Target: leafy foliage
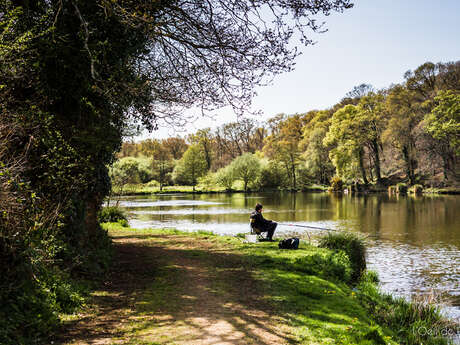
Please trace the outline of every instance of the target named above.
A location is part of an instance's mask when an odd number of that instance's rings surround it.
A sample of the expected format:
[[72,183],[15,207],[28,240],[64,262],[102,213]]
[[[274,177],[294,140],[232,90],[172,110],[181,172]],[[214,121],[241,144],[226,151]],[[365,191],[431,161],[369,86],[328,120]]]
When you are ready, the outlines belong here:
[[343,189],[343,182],[341,178],[337,176],[336,176],[331,179],[331,187],[332,191],[339,192],[341,192]]
[[300,258],[295,261],[295,266],[297,270],[310,274],[318,275],[323,277],[335,279],[344,282],[349,283],[351,280],[352,269],[349,257],[347,255],[343,250],[329,253],[326,255],[317,254]]
[[173,177],[176,182],[182,183],[186,185],[190,185],[195,188],[198,182],[198,178],[203,176],[207,171],[207,163],[205,157],[203,153],[198,145],[191,145],[185,152],[183,156],[179,161],[175,168],[173,173]]
[[245,192],[247,191],[249,186],[255,184],[258,180],[260,173],[261,168],[261,164],[259,160],[255,155],[250,153],[246,153],[238,157],[230,164],[229,168],[233,171],[233,175],[236,179],[240,179],[243,183]]
[[364,272],[366,268],[366,248],[363,240],[354,234],[350,233],[329,233],[326,237],[321,238],[319,246],[335,250],[340,250],[344,251],[350,260],[352,268],[351,280],[354,282],[358,282]]
[[126,224],[127,220],[126,214],[124,212],[121,208],[114,206],[109,206],[101,209],[101,210],[98,214],[98,220],[100,223],[115,222],[120,222],[124,224]]
[[235,173],[233,168],[230,165],[225,167],[218,170],[215,174],[214,179],[217,184],[221,186],[226,188],[227,192],[228,191],[232,190],[233,184],[235,180]]
[[460,93],[449,90],[445,91],[440,91],[434,99],[437,105],[432,111],[432,112],[425,117],[426,129],[435,139],[442,140],[448,143],[448,144],[457,156],[460,155]]

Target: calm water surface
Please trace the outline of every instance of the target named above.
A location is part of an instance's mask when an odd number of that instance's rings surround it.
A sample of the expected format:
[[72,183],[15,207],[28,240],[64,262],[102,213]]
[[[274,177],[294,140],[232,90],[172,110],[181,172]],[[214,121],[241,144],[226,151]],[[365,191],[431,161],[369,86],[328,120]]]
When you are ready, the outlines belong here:
[[[172,227],[188,231],[207,230],[220,234],[233,234],[249,232],[249,214],[257,202],[263,203],[265,218],[291,225],[279,225],[275,235],[289,235],[294,232],[304,236],[306,229],[294,225],[307,225],[352,231],[368,235],[368,266],[379,273],[382,289],[396,295],[410,297],[415,294],[424,294],[439,293],[447,300],[444,310],[452,318],[460,320],[460,196],[402,197],[383,195],[356,196],[346,195],[332,195],[324,193],[260,193],[247,195],[241,194],[163,195],[148,197],[143,196],[123,197],[119,204],[126,209],[130,217],[130,225],[137,228],[154,227]],[[311,234],[318,235],[318,230],[306,230]]]

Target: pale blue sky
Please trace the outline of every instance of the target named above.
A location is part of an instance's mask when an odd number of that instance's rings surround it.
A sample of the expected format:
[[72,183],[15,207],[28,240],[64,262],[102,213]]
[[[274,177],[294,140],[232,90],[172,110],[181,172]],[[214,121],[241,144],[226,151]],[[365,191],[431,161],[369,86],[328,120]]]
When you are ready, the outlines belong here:
[[[426,61],[437,62],[454,61],[460,59],[460,0],[356,0],[353,8],[341,14],[335,13],[325,19],[328,32],[311,36],[318,42],[314,45],[302,48],[303,55],[298,58],[296,68],[293,72],[278,76],[270,86],[257,89],[258,95],[254,100],[254,108],[262,110],[263,114],[260,119],[265,120],[279,113],[293,114],[315,109],[325,109],[336,103],[357,84],[368,83],[379,89],[402,81],[404,72],[410,69],[414,69]],[[186,127],[192,132],[199,128],[208,127],[216,127],[224,123],[236,121],[236,116],[228,109],[221,109],[215,120],[201,119]],[[143,135],[136,139],[153,138],[161,138],[177,134],[170,129],[162,129],[155,132]]]

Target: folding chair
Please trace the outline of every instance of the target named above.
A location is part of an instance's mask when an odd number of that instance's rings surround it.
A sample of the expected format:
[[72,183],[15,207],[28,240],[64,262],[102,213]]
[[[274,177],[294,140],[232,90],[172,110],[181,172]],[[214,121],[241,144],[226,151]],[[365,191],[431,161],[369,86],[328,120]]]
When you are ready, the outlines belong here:
[[266,237],[263,236],[261,230],[255,227],[255,219],[251,218],[250,219],[250,233],[253,235],[257,235],[257,239],[260,240],[266,240]]

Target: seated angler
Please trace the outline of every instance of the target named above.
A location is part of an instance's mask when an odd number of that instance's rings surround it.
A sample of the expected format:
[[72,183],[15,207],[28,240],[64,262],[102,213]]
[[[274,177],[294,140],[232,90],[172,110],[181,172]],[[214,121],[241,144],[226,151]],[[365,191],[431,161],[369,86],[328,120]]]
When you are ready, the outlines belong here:
[[272,238],[274,233],[277,226],[276,222],[270,220],[266,220],[262,215],[263,206],[258,203],[255,207],[255,211],[252,212],[250,217],[251,221],[251,227],[253,231],[258,234],[262,232],[267,232],[267,240],[272,241],[274,240]]

